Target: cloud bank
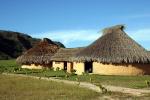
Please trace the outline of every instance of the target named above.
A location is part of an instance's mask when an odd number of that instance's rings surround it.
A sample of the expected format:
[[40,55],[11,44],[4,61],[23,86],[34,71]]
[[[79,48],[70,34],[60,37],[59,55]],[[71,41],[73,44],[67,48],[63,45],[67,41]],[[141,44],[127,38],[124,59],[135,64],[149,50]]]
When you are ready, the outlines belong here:
[[149,43],[150,39],[150,28],[148,29],[142,29],[134,31],[130,31],[127,33],[131,33],[129,35],[133,38],[138,41],[148,41]]
[[95,30],[64,30],[62,31],[54,31],[44,32],[33,35],[33,36],[38,38],[42,38],[46,37],[56,41],[59,41],[66,45],[66,46],[69,45],[74,42],[81,43],[79,42],[93,41],[97,39],[99,37],[100,37],[101,34],[99,33]]
[[[67,47],[77,47],[86,46],[93,42],[94,41],[101,36],[101,32],[98,32],[98,30],[63,30],[61,31],[54,31],[44,32],[36,34],[33,35],[33,36],[38,38],[42,38],[46,37],[56,41],[60,41],[61,42]],[[136,41],[146,48],[150,50],[150,28],[146,29],[141,29],[137,30],[127,31],[125,32],[130,36]]]

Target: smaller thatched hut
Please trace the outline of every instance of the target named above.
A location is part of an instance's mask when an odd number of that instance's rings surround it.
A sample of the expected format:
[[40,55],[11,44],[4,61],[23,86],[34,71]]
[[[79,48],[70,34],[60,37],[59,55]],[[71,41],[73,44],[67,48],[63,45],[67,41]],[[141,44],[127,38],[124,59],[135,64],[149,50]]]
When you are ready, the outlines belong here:
[[102,36],[90,45],[75,55],[75,57],[73,57],[73,61],[76,61],[77,63],[75,69],[77,70],[77,74],[81,74],[84,72],[88,72],[97,74],[110,75],[139,75],[150,74],[150,53],[140,45],[128,36],[124,31],[124,26],[122,25],[118,25],[108,28],[104,29],[103,34]]
[[40,42],[34,47],[25,52],[24,54],[18,57],[16,61],[18,61],[16,62],[22,64],[22,68],[37,69],[41,69],[45,67],[52,67],[51,57],[57,52],[60,47],[52,41],[47,39],[44,39]]
[[54,54],[56,55],[52,56],[51,60],[53,61],[52,65],[55,71],[57,68],[67,70],[67,72],[71,72],[73,69],[73,62],[71,62],[71,58],[78,52],[84,48],[63,48],[59,49],[57,53]]

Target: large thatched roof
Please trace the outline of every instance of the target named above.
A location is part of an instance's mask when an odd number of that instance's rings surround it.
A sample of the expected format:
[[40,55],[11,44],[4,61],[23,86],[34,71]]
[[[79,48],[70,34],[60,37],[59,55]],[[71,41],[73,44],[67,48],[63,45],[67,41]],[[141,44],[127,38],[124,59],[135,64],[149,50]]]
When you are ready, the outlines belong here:
[[78,52],[74,58],[73,56],[73,60],[78,61],[95,61],[103,63],[150,63],[150,55],[147,50],[145,50],[142,46],[137,43],[126,34],[123,29],[124,29],[124,26],[122,25],[118,25],[116,26],[112,26],[114,27],[107,28],[103,30],[103,35],[93,43],[86,48],[79,52],[79,54]]
[[52,56],[57,52],[60,47],[52,41],[50,40],[44,39],[43,41],[39,42],[39,44],[25,52],[24,54],[18,57],[16,61],[19,63],[24,64],[33,64],[31,63],[38,64],[46,64],[50,63],[51,59]]
[[59,49],[57,53],[54,54],[54,56],[52,56],[51,60],[56,61],[70,61],[71,60],[71,56],[72,58],[75,54],[83,49],[83,47],[81,48],[63,48]]

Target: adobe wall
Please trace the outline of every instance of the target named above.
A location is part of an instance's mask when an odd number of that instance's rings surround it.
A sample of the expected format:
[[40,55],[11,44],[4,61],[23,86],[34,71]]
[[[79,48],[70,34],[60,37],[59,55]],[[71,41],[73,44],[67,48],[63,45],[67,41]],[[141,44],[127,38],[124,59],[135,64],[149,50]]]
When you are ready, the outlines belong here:
[[57,66],[60,70],[63,69],[64,69],[64,62],[59,62],[53,61],[52,63],[52,67],[53,67],[55,71],[57,68]]
[[95,74],[110,75],[139,75],[150,74],[150,64],[105,64],[94,62],[93,63],[93,73]]
[[79,75],[83,75],[82,74],[84,71],[84,63],[80,62],[73,62],[73,69],[77,71],[75,73]]
[[45,67],[41,65],[30,64],[32,65],[22,65],[21,68],[34,69],[41,69]]
[[70,63],[72,62],[67,62],[67,72],[70,73],[71,73],[71,71],[73,68],[72,64]]

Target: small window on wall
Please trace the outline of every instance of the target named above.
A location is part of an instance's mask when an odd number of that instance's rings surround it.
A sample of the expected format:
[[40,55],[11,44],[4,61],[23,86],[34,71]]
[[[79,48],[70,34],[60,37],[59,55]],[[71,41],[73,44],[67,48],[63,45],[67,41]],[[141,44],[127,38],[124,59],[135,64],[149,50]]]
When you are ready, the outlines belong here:
[[60,62],[55,62],[55,64],[60,64]]

